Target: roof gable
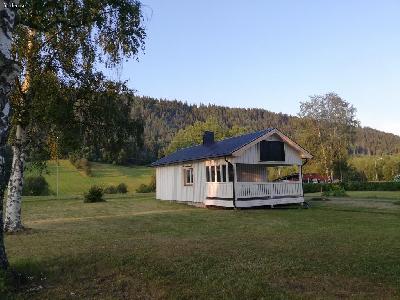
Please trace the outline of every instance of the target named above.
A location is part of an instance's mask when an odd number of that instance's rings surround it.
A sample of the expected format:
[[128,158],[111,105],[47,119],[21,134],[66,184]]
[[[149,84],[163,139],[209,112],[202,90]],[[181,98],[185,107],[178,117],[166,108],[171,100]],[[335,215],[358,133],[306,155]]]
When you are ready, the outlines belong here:
[[[271,136],[275,134],[285,143],[292,147],[294,150],[300,153],[301,158],[306,159],[312,159],[313,157],[310,153],[295,142],[291,139],[275,128],[272,129],[266,133],[267,137]],[[262,140],[266,138],[266,136],[262,136],[258,138],[245,145],[232,153],[233,156],[240,156],[248,149]]]

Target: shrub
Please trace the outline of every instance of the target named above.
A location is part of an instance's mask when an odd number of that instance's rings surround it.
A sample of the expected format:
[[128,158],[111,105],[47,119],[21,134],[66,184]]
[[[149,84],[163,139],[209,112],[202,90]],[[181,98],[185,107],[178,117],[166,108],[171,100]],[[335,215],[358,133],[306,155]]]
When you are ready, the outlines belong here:
[[120,193],[124,194],[128,192],[128,189],[126,184],[124,183],[120,183],[117,187],[117,189],[116,187],[118,193]]
[[328,191],[331,189],[332,185],[338,185],[342,187],[347,191],[400,191],[400,182],[343,182],[335,184],[329,183],[321,183],[317,184],[309,183],[304,184],[304,193],[314,193]]
[[337,184],[333,184],[328,187],[330,188],[324,191],[323,191],[322,195],[328,197],[343,197],[347,196],[345,189],[341,185]]
[[126,184],[125,183],[121,183],[117,186],[111,185],[104,188],[104,193],[107,194],[114,194],[121,193],[123,194],[128,192],[128,189]]
[[141,184],[136,190],[136,192],[141,193],[148,193],[155,192],[156,190],[156,179],[155,175],[152,175],[151,179],[149,184]]
[[324,191],[324,187],[328,184],[310,183],[307,183],[303,184],[303,189],[304,193],[315,193],[322,192]]
[[400,182],[400,174],[399,174],[395,176],[393,180],[395,182]]
[[109,185],[111,186],[106,186],[108,187],[104,188],[104,194],[114,194],[118,193],[118,191],[117,187],[116,187],[112,185]]
[[91,165],[87,158],[79,158],[78,154],[74,153],[73,153],[69,155],[69,160],[78,170],[82,170],[87,176],[92,176]]
[[87,193],[84,194],[84,202],[87,203],[103,202],[105,201],[103,198],[104,192],[102,188],[97,186],[92,186]]
[[83,171],[87,176],[91,176],[92,175],[91,166],[90,162],[85,158],[84,158],[77,160],[75,167],[76,165],[76,168]]
[[30,176],[25,179],[22,194],[25,196],[42,196],[49,195],[49,188],[48,184],[46,180],[43,176]]

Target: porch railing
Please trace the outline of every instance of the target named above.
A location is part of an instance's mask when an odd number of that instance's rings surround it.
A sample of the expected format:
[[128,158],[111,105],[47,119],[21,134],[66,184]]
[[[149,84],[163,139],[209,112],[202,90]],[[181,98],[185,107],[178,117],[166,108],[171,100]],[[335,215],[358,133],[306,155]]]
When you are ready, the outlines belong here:
[[233,197],[233,183],[230,182],[226,183],[220,183],[208,182],[210,183],[206,183],[206,189],[207,197],[216,198],[228,198],[228,199]]
[[271,198],[288,196],[289,197],[298,196],[302,196],[302,182],[263,182],[237,182],[236,188],[237,198],[239,199],[244,198],[248,198],[269,197]]

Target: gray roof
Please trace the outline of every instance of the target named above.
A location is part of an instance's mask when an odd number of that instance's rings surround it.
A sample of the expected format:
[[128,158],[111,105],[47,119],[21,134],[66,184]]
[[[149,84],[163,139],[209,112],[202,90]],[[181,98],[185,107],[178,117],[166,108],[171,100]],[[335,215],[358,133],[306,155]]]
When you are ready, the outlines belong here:
[[256,132],[226,139],[209,145],[199,145],[182,149],[162,158],[151,164],[151,166],[159,166],[180,163],[191,161],[229,156],[234,152],[238,150],[248,144],[261,137],[267,133],[273,130],[275,128],[270,128],[262,130]]

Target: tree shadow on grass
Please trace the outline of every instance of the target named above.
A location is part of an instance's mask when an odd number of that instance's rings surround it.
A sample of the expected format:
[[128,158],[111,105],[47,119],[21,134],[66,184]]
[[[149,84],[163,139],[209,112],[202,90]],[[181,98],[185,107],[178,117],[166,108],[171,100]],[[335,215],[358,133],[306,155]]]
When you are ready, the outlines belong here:
[[11,265],[8,269],[4,276],[4,287],[2,291],[0,288],[0,299],[12,299],[16,298],[16,295],[23,295],[23,298],[30,298],[29,295],[36,293],[44,288],[44,285],[47,278],[45,274],[49,272],[38,263],[30,259],[25,259]]

